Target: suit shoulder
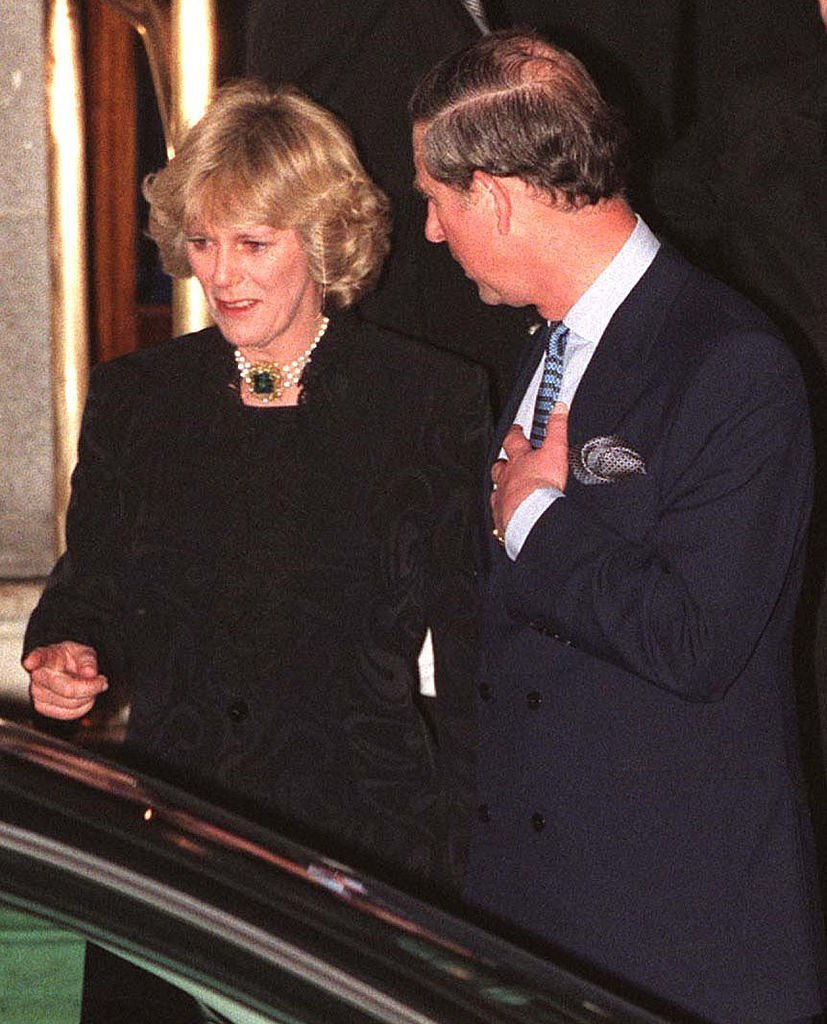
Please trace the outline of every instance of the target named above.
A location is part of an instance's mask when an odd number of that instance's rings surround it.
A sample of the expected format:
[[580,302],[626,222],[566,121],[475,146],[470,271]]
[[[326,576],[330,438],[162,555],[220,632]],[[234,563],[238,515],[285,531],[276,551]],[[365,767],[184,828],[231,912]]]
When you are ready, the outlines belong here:
[[217,332],[215,328],[209,327],[202,330],[161,341],[149,347],[115,357],[97,365],[116,371],[135,369],[152,371],[155,367],[166,368],[171,364],[192,358],[198,358],[206,346],[216,338]]
[[359,320],[355,329],[358,339],[354,347],[365,361],[369,361],[374,373],[379,372],[386,378],[421,382],[432,388],[442,386],[451,387],[464,383],[487,388],[487,376],[483,367],[460,355],[399,333]]
[[750,391],[756,396],[767,391],[789,395],[798,403],[803,397],[803,377],[798,360],[790,346],[770,318],[749,300],[715,277],[691,264],[676,252],[667,250],[666,256],[675,274],[671,294],[660,293],[664,301],[663,320],[657,343],[662,358],[654,360],[674,380],[684,382],[699,375],[714,378],[733,395]]
[[709,344],[715,344],[724,336],[732,334],[748,334],[772,347],[787,348],[780,330],[770,317],[744,296],[722,281],[688,261],[675,250],[665,244],[663,256],[666,277],[671,277],[671,298],[656,280],[654,287],[661,290],[659,301],[666,299],[664,306],[665,321],[671,330],[684,331],[691,337],[694,346],[702,345],[705,338]]
[[190,364],[197,364],[204,360],[210,352],[215,350],[221,340],[216,329],[209,327],[200,331],[166,340],[151,347],[119,356],[95,366],[93,372],[97,377],[114,378],[123,375],[150,374],[163,374],[179,367],[183,368]]
[[345,377],[357,390],[353,397],[359,414],[377,424],[381,433],[399,430],[411,440],[435,430],[448,431],[457,437],[488,434],[491,420],[491,401],[487,375],[482,368],[454,354],[400,334],[362,322],[346,324],[340,322],[331,341],[330,355],[338,361]]

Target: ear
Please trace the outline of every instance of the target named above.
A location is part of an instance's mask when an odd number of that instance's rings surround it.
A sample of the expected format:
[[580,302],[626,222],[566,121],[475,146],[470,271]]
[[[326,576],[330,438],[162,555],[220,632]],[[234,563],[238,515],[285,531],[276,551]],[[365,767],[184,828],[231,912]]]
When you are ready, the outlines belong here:
[[504,179],[495,176],[483,171],[477,170],[473,176],[473,186],[481,197],[485,198],[492,204],[496,218],[497,229],[500,234],[507,234],[510,228],[512,213],[512,197]]

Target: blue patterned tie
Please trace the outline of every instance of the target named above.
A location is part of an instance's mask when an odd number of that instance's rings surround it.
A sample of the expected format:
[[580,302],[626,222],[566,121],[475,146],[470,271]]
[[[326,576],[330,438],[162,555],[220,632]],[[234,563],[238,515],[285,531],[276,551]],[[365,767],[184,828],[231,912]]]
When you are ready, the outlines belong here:
[[549,416],[558,398],[563,374],[563,362],[569,328],[561,321],[555,324],[550,322],[543,330],[548,336],[543,374],[537,395],[530,437],[530,443],[533,448],[539,448],[542,444],[546,433]]

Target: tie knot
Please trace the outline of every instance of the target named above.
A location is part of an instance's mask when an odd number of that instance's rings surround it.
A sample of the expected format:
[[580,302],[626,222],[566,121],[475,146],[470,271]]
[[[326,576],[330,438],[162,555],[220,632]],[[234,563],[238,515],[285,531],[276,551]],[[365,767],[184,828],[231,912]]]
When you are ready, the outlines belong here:
[[562,354],[569,333],[569,329],[563,321],[551,322],[549,324],[548,351]]

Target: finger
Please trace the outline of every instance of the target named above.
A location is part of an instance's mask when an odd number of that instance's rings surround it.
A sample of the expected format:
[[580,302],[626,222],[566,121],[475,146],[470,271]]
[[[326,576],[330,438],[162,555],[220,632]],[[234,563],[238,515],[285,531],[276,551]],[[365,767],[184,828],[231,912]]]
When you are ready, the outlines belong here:
[[33,680],[30,687],[30,693],[34,704],[45,704],[71,710],[80,708],[93,703],[97,696],[96,692],[91,693],[84,691],[69,693],[57,690],[53,687],[45,685],[40,681]]
[[496,488],[499,482],[499,480],[507,465],[507,460],[503,458],[499,458],[493,463],[490,474],[491,479]]
[[77,718],[86,714],[94,707],[97,695],[84,694],[70,697],[62,695],[33,681],[30,687],[30,694],[32,705],[38,713],[51,717],[68,718]]
[[518,424],[514,424],[509,430],[505,436],[502,447],[509,458],[513,458],[517,455],[531,448],[531,446],[522,429]]
[[91,678],[98,675],[98,666],[96,652],[91,648],[85,647],[76,653],[74,660],[75,664],[74,670],[78,675]]
[[557,402],[553,408],[549,418],[545,437],[541,448],[563,446],[568,447],[568,408],[565,403]]
[[492,516],[496,524],[498,510],[499,506],[500,496],[496,490],[491,493],[489,500],[489,504]]
[[21,664],[26,671],[31,672],[37,669],[44,663],[45,657],[45,652],[43,648],[35,648],[22,659]]
[[494,492],[490,498],[490,504],[493,526],[493,535],[498,542],[502,543],[504,532],[502,528],[502,511],[501,504],[498,493]]
[[40,649],[42,656],[40,662],[40,666],[48,670],[57,672],[66,671],[73,672],[75,667],[75,657],[72,642],[64,641],[59,643],[51,644]]
[[92,678],[77,676],[64,671],[58,671],[48,668],[40,668],[33,672],[31,678],[31,687],[41,693],[52,693],[57,699],[74,700],[86,700],[93,699],[100,693],[108,689],[108,681],[103,675],[97,675]]
[[95,649],[88,645],[69,640],[57,644],[52,647],[59,662],[61,661],[69,671],[82,676],[96,676],[98,671],[97,655]]
[[62,720],[74,720],[82,717],[94,708],[94,700],[88,701],[80,705],[68,707],[54,702],[47,698],[41,699],[32,694],[32,704],[36,712],[46,717]]

